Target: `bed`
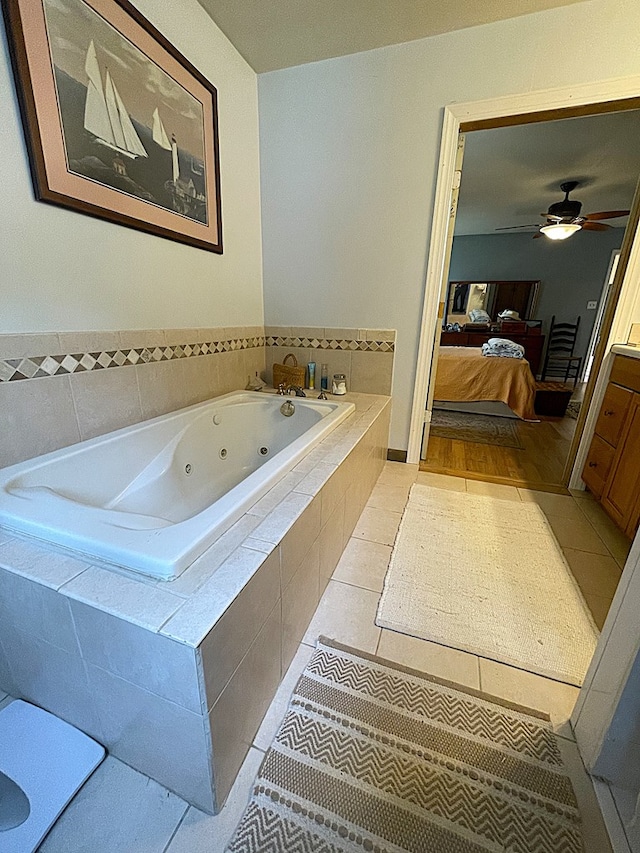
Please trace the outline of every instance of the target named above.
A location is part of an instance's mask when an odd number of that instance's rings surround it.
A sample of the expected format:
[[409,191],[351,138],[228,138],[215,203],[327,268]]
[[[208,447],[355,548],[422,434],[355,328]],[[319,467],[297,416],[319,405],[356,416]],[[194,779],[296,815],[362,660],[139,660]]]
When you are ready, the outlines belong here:
[[535,380],[528,362],[524,359],[483,356],[481,348],[467,347],[440,347],[434,397],[434,407],[454,408],[450,404],[460,404],[465,411],[478,411],[467,405],[486,401],[505,404],[515,415],[523,420],[537,420],[534,410]]

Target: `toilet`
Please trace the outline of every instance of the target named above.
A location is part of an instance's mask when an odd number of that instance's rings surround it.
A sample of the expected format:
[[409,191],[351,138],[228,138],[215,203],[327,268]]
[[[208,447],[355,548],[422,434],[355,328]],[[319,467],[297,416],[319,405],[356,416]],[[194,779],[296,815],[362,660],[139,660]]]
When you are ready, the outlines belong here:
[[0,850],[4,853],[33,853],[70,800],[103,759],[105,755],[104,748],[82,732],[51,714],[27,702],[15,700],[0,710]]

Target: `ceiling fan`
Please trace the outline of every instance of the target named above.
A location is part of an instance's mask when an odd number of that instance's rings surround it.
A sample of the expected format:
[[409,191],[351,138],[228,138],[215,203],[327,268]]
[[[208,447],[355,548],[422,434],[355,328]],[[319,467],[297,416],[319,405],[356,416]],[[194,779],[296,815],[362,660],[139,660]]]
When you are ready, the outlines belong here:
[[[613,227],[600,221],[629,215],[630,210],[618,210],[604,211],[581,215],[582,202],[569,198],[569,194],[579,185],[579,181],[567,181],[560,184],[560,189],[565,193],[565,197],[561,201],[551,204],[546,213],[539,214],[547,220],[540,228],[540,233],[534,235],[534,239],[539,237],[543,234],[551,239],[559,240],[566,239],[579,230],[605,231]],[[517,226],[495,229],[498,230],[513,230],[519,228],[539,227],[537,222],[529,225]]]

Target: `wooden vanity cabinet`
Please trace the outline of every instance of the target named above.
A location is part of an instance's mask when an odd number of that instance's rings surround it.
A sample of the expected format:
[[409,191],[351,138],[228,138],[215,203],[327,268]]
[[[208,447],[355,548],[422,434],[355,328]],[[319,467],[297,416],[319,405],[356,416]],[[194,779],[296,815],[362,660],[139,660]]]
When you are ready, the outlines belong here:
[[640,360],[616,355],[596,426],[593,438],[582,475],[584,482],[601,503],[606,512],[629,537],[634,537],[640,520]]
[[628,414],[626,430],[613,464],[608,487],[603,495],[602,502],[604,508],[613,519],[630,537],[635,535],[638,524],[638,499],[640,492],[640,394],[636,392]]

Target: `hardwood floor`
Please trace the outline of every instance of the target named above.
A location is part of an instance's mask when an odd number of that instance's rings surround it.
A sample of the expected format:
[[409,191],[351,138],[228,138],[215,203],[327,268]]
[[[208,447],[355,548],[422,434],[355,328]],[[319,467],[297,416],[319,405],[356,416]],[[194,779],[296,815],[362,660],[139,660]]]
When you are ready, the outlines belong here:
[[569,493],[561,483],[561,479],[569,448],[576,425],[576,419],[566,418],[545,418],[538,423],[514,422],[524,449],[520,449],[430,436],[428,444],[426,459],[420,461],[420,470],[523,487],[529,486],[544,491]]

